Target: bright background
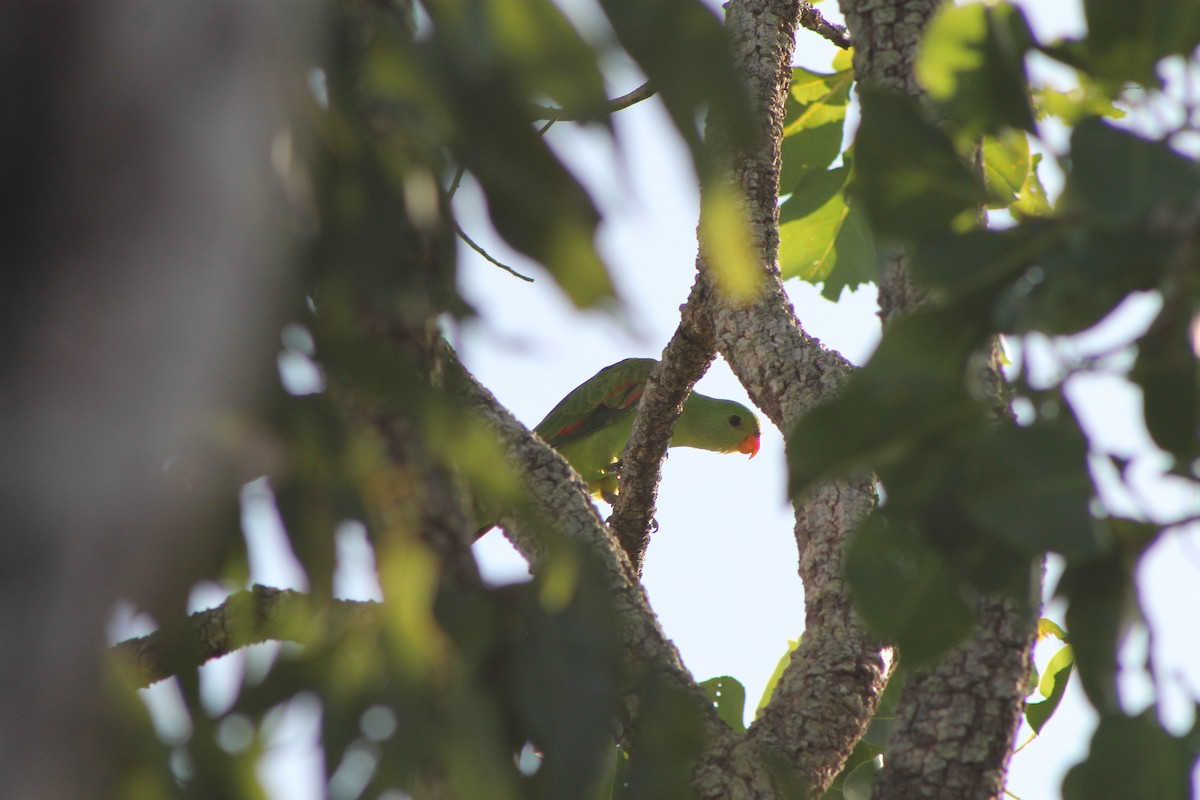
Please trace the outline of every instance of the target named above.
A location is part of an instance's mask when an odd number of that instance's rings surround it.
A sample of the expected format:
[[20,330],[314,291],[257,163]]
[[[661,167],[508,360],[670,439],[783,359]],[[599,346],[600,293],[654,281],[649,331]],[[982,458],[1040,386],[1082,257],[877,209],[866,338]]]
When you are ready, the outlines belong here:
[[[555,125],[547,135],[557,152],[588,185],[605,215],[599,246],[612,267],[623,305],[613,313],[575,311],[540,269],[505,247],[490,228],[478,188],[468,179],[455,199],[464,229],[496,258],[537,279],[532,285],[510,276],[462,246],[460,288],[481,316],[447,331],[471,371],[526,424],[533,427],[562,396],[604,366],[629,356],[658,356],[674,330],[694,275],[698,198],[690,161],[659,104],[651,99],[615,115],[619,145],[614,149],[602,135],[567,124]],[[644,580],[653,607],[697,680],[731,674],[747,687],[747,722],[786,644],[803,633],[804,597],[799,582],[781,434],[767,423],[757,459],[682,449],[671,451],[660,487],[657,522],[646,558]],[[1193,702],[1200,697],[1200,535],[1196,527],[1166,536],[1145,559],[1139,578],[1153,636],[1136,633],[1125,648],[1120,686],[1128,710],[1142,709],[1156,697],[1144,670],[1149,643],[1162,696],[1161,713],[1169,729],[1179,733],[1191,725]],[[1160,521],[1200,513],[1200,497],[1162,477],[1163,462],[1140,422],[1140,395],[1117,376],[1073,378],[1067,394],[1101,448],[1133,460],[1141,504]],[[1085,754],[1096,717],[1074,681],[1058,713],[1039,738],[1014,756],[1007,789],[1022,800],[1056,799],[1064,773]],[[278,713],[261,774],[274,798],[319,798],[324,776],[316,743],[318,707],[302,697]],[[880,338],[873,286],[847,293],[834,305],[810,285],[791,280],[786,287],[805,330],[858,365],[864,363]],[[276,587],[306,588],[305,577],[289,551],[263,484],[251,484],[243,495],[253,580]],[[1055,348],[1048,342],[1026,353],[1033,375],[1056,375],[1061,355],[1103,349],[1141,333],[1157,306],[1155,298],[1141,297],[1123,307],[1095,333]],[[339,531],[339,592],[354,599],[379,598],[362,529],[350,524]],[[216,713],[231,703],[243,670],[262,669],[279,647],[266,644],[203,668],[206,704]],[[1079,0],[1020,1],[1042,41],[1084,33]],[[486,578],[498,584],[527,578],[526,565],[496,530],[474,548]],[[172,681],[145,692],[161,732],[168,740],[185,738],[189,729]],[[749,402],[746,394],[720,358],[697,387],[706,394]],[[802,30],[795,63],[827,72],[835,49],[817,36]],[[610,64],[610,95],[624,94],[642,81],[631,66]],[[1059,88],[1070,88],[1070,74],[1035,59],[1033,75]],[[226,592],[213,585],[194,593],[196,609],[220,603]],[[582,3],[562,2],[583,27],[596,22]],[[353,795],[353,769],[335,778],[332,793]],[[1130,513],[1130,498],[1114,487],[1107,498],[1112,508]],[[1064,132],[1048,126],[1043,133],[1052,150],[1064,146]],[[1044,167],[1042,176],[1053,196],[1062,175]],[[1050,601],[1044,614],[1062,623],[1062,605]],[[125,618],[115,626],[114,638],[136,632]],[[822,12],[840,22],[835,8],[824,2]],[[1052,560],[1049,579],[1051,591],[1059,569]],[[1056,643],[1038,654],[1043,664]]]

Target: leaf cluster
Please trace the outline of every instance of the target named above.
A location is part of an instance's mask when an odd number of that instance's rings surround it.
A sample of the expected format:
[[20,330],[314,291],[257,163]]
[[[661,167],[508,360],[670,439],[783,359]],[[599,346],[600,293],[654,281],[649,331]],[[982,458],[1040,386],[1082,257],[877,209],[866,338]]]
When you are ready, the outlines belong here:
[[[1200,379],[1194,330],[1200,307],[1200,165],[1175,147],[1176,136],[1195,132],[1194,120],[1149,137],[1102,117],[1138,94],[1169,91],[1156,72],[1163,58],[1193,55],[1200,40],[1200,20],[1194,3],[1165,0],[1146,8],[1088,0],[1088,38],[1049,44],[1037,42],[1019,9],[1006,3],[948,7],[932,23],[917,70],[930,98],[925,107],[870,87],[860,87],[862,124],[842,166],[828,170],[833,134],[802,122],[816,105],[788,117],[800,137],[785,152],[802,176],[783,188],[785,273],[825,281],[827,294],[864,279],[876,262],[904,251],[911,277],[929,301],[889,326],[875,354],[837,399],[801,419],[789,436],[790,491],[798,496],[816,482],[840,475],[872,472],[881,484],[882,508],[862,526],[849,547],[848,575],[864,618],[875,631],[898,645],[908,667],[931,662],[975,628],[979,597],[1000,592],[1033,611],[1039,602],[1037,575],[1044,553],[1057,553],[1067,565],[1056,592],[1066,600],[1071,650],[1047,670],[1044,703],[1030,705],[1026,717],[1039,732],[1060,698],[1073,656],[1086,695],[1102,714],[1091,756],[1066,780],[1065,796],[1184,797],[1196,741],[1166,734],[1151,715],[1125,716],[1117,697],[1118,653],[1125,634],[1140,618],[1135,577],[1141,555],[1179,520],[1130,519],[1109,510],[1090,465],[1111,458],[1082,425],[1063,388],[1076,373],[1118,371],[1142,391],[1145,428],[1170,462],[1173,476],[1194,485],[1200,474]],[[1120,352],[1081,359],[1048,383],[1022,367],[1012,369],[1006,397],[986,380],[999,335],[1027,352],[1029,342],[1061,342],[1095,328],[1134,295],[1157,298],[1157,315]],[[1071,117],[1070,149],[1059,157],[1067,179],[1057,202],[1048,202],[1028,143],[1046,112]],[[1072,104],[1033,101],[1024,64],[1036,52],[1075,68],[1081,86]],[[824,229],[826,204],[841,222],[819,272],[786,259],[806,234],[787,232]],[[1152,739],[1161,740],[1162,770],[1148,770],[1134,753]],[[980,207],[1008,210],[1008,221],[992,229],[980,226]],[[854,245],[845,232],[857,213],[874,248]],[[823,206],[809,199],[808,187],[823,179],[832,187]],[[825,114],[843,77],[823,76]],[[1144,783],[1108,780],[1120,769],[1144,776]],[[798,70],[793,87],[801,92],[813,79]],[[792,150],[822,164],[814,174]],[[807,217],[788,212],[798,201]]]
[[[700,704],[663,677],[624,671],[610,589],[592,559],[542,523],[536,533],[549,554],[536,580],[520,586],[485,587],[466,550],[476,519],[468,495],[485,507],[525,508],[526,501],[493,432],[466,411],[441,351],[438,315],[469,316],[456,280],[458,221],[452,195],[466,175],[481,188],[492,226],[511,248],[542,266],[567,297],[581,308],[612,303],[616,291],[595,239],[601,216],[582,181],[557,156],[543,134],[546,105],[614,138],[605,69],[632,63],[653,85],[704,181],[715,175],[701,125],[709,109],[727,119],[726,135],[743,142],[753,131],[721,23],[700,0],[598,0],[586,25],[549,0],[329,0],[319,6],[323,51],[285,90],[294,116],[270,156],[281,185],[262,194],[274,204],[295,255],[294,291],[284,300],[283,379],[242,425],[259,439],[273,466],[264,495],[310,585],[311,606],[285,626],[304,649],[288,647],[259,669],[247,669],[226,707],[206,701],[196,671],[180,670],[186,733],[167,747],[133,750],[126,795],[263,796],[254,768],[287,718],[315,720],[329,797],[378,796],[388,791],[463,797],[686,797],[701,739]],[[365,531],[384,599],[378,611],[348,627],[330,617],[339,530]],[[616,750],[618,699],[631,691],[640,699],[638,722]],[[227,581],[244,584],[247,568],[241,546],[231,535]]]

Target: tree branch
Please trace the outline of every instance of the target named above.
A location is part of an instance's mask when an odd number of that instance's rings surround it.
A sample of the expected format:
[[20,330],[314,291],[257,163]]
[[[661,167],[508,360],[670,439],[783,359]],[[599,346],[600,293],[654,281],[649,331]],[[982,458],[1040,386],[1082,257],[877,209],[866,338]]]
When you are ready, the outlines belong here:
[[[777,199],[784,105],[789,87],[794,36],[800,13],[800,5],[784,0],[748,0],[730,4],[726,23],[733,41],[736,68],[748,78],[750,95],[763,126],[758,144],[747,152],[728,153],[728,174],[742,196],[762,271],[761,293],[752,303],[735,305],[713,290],[709,306],[718,347],[755,402],[785,434],[802,414],[840,390],[853,366],[804,332],[785,294],[776,264],[779,244]],[[806,600],[805,634],[769,703],[750,730],[750,742],[786,754],[810,796],[820,796],[839,771],[874,714],[888,674],[888,651],[866,634],[858,620],[842,572],[844,544],[849,534],[875,503],[873,482],[867,476],[823,486],[797,505],[795,533]],[[721,142],[720,126],[710,126],[711,137]],[[699,264],[703,280],[709,280],[704,257]]]
[[[980,600],[979,628],[962,644],[933,665],[910,676],[904,686],[888,746],[886,764],[877,778],[873,796],[879,800],[919,798],[1001,798],[1013,741],[1022,712],[1038,614],[1021,609],[1009,598],[985,597]],[[941,4],[938,0],[902,0],[884,7],[868,0],[841,0],[841,6],[856,43],[854,63],[857,80],[864,85],[881,85],[919,99],[923,95],[912,68],[919,44],[931,17]],[[907,254],[899,253],[886,262],[880,280],[880,315],[885,325],[927,301],[927,294],[910,280]],[[975,376],[1005,414],[1004,387],[995,346]]]
[[639,403],[634,425],[622,459],[621,490],[609,523],[639,576],[641,571],[655,510],[655,504],[662,466],[675,423],[681,412],[683,403],[694,386],[710,365],[715,353],[712,327],[704,311],[704,282],[697,280],[681,313],[681,319],[675,333],[664,349],[659,362],[649,377]]
[[801,26],[820,35],[841,49],[849,49],[853,44],[845,27],[828,22],[819,11],[810,3],[803,0],[799,3],[800,12],[799,21]]
[[[607,113],[615,113],[653,96],[657,92],[648,81],[640,86],[626,94],[608,101],[606,108]],[[534,120],[565,121],[577,121],[586,117],[583,113],[552,107],[533,104],[531,109],[535,115]]]
[[[310,615],[312,602],[310,596],[290,590],[282,590],[255,584],[251,589],[234,593],[218,606],[188,615],[186,623],[186,641],[171,629],[161,629],[145,636],[123,641],[112,648],[112,654],[129,667],[132,680],[136,688],[144,688],[188,669],[192,669],[244,647],[269,641],[307,641],[304,629],[295,625],[295,620]],[[379,612],[380,604],[370,601],[333,600],[329,607],[330,613],[345,626]]]

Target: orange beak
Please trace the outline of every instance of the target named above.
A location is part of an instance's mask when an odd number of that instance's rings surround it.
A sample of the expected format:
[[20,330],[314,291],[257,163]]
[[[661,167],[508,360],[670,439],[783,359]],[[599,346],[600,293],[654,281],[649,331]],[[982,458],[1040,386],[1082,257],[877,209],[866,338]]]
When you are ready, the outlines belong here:
[[737,449],[738,452],[748,454],[751,459],[757,454],[760,448],[760,436],[757,432],[747,436],[741,441]]

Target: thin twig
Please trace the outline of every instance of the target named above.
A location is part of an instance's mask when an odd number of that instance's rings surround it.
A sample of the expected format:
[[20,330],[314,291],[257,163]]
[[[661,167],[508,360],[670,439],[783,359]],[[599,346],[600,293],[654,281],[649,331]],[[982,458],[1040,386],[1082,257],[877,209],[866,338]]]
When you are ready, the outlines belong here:
[[456,171],[454,176],[447,191],[446,201],[449,202],[454,196],[460,186],[463,177],[465,173],[465,167],[460,165]]
[[818,34],[835,45],[842,49],[849,49],[852,45],[851,38],[844,26],[834,24],[827,21],[819,11],[809,3],[801,1],[800,6],[800,12],[799,21],[801,26]]
[[[657,91],[647,82],[626,94],[608,101],[605,111],[611,114],[629,107],[654,95]],[[577,121],[586,117],[582,112],[574,112],[558,108],[536,105],[531,107],[536,119],[555,121]]]
[[519,272],[494,258],[484,249],[467,235],[460,225],[456,221],[455,226],[458,236],[469,246],[485,259],[494,265],[508,272],[518,278],[530,283],[534,282],[534,279]]

